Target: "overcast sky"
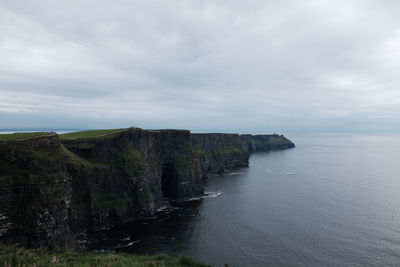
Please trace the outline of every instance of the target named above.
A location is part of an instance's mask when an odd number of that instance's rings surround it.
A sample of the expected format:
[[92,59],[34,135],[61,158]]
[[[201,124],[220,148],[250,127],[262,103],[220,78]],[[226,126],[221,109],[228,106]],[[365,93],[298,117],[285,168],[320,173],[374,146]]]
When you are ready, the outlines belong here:
[[136,126],[144,128],[184,128],[198,131],[251,132],[340,131],[400,131],[400,0],[308,0],[276,1],[176,0],[140,1],[70,0],[66,1],[42,0],[0,0],[0,128],[102,128]]

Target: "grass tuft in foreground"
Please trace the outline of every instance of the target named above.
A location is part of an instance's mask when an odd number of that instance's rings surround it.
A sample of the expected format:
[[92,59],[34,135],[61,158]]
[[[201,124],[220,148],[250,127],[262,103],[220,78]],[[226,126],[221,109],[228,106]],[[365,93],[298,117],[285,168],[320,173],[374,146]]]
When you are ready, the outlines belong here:
[[0,247],[0,266],[35,266],[39,267],[50,266],[57,266],[61,267],[66,266],[77,266],[81,267],[88,266],[126,267],[124,266],[139,267],[203,267],[210,266],[198,262],[188,257],[182,256],[171,256],[163,254],[150,256],[125,254],[106,254],[84,253],[59,253],[51,252],[45,249],[27,250],[27,249],[12,247]]

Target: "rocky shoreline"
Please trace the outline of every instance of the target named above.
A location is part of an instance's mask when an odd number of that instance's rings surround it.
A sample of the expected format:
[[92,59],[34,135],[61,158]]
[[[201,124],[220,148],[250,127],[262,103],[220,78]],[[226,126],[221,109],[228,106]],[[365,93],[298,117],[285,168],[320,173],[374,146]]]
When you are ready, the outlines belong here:
[[212,133],[208,134],[196,134],[186,130],[144,130],[137,128],[129,128],[110,132],[102,135],[90,136],[90,132],[79,135],[59,135],[51,133],[15,140],[0,141],[0,243],[9,244],[16,244],[29,248],[47,247],[59,250],[76,250],[76,236],[85,232],[108,228],[114,225],[128,221],[153,217],[165,204],[165,200],[179,200],[204,195],[203,180],[208,174],[221,174],[248,165],[249,154],[253,152],[292,148],[294,144],[282,135],[248,135]]

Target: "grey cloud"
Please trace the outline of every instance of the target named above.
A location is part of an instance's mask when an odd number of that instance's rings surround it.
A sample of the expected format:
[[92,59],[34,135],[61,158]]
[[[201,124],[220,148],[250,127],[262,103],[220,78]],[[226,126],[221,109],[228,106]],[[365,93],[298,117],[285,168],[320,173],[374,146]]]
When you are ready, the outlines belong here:
[[0,4],[0,128],[74,128],[139,126],[149,128],[189,128],[194,130],[231,131],[347,131],[400,130],[395,124],[400,118],[400,80],[398,76],[400,64],[400,19],[398,15],[400,4],[396,1],[359,0],[339,1],[308,0],[304,1],[130,1],[52,1],[48,0],[28,1],[3,0]]

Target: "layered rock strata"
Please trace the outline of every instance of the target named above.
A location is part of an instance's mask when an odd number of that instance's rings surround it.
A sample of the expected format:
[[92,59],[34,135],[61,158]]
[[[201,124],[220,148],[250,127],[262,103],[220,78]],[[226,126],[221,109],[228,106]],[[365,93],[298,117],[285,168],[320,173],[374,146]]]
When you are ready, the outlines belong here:
[[78,234],[110,227],[126,221],[153,217],[159,209],[168,204],[168,200],[177,200],[198,196],[204,193],[202,178],[210,174],[222,173],[247,165],[250,152],[289,148],[295,145],[281,135],[257,136],[230,134],[193,134],[185,130],[144,130],[137,128],[130,128],[101,136],[89,138],[65,139],[53,134],[24,140],[12,141],[0,141],[0,243],[17,244],[30,248],[49,247],[61,250],[75,249],[76,244],[74,237]]

